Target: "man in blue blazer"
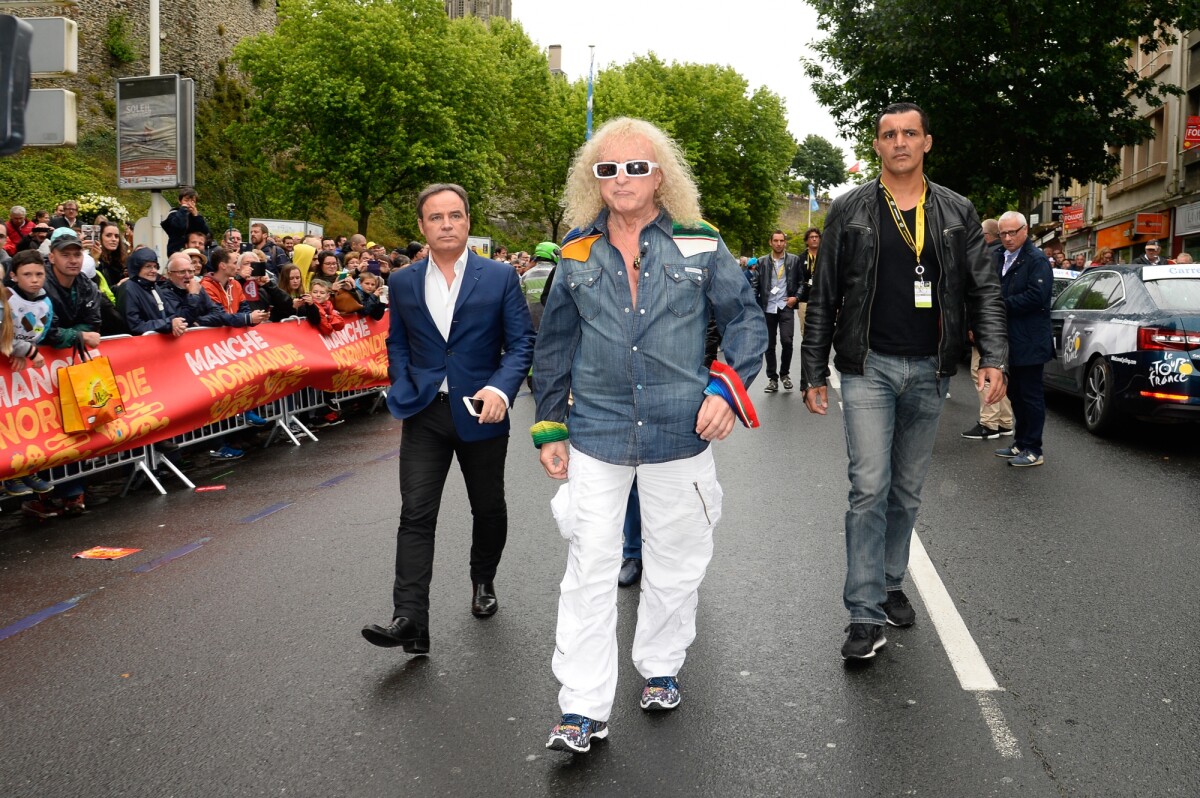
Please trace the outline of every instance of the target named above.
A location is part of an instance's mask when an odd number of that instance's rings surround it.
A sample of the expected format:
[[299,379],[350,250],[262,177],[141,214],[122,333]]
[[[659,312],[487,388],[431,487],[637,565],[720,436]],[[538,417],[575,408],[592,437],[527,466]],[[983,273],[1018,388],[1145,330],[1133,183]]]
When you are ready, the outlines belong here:
[[1050,315],[1053,276],[1048,257],[1028,239],[1027,219],[1020,212],[1010,211],[1000,216],[998,227],[1002,248],[995,254],[1008,321],[1009,365],[1007,395],[1012,405],[1015,422],[1015,438],[1012,446],[996,450],[994,454],[1008,460],[1010,465],[1021,467],[1039,466],[1044,462],[1042,440],[1045,418],[1043,365],[1054,356],[1053,329]]
[[531,365],[534,337],[529,310],[513,267],[480,257],[466,248],[470,222],[467,192],[456,184],[433,184],[417,197],[418,226],[429,247],[429,257],[391,275],[388,282],[390,327],[388,341],[390,388],[387,401],[392,414],[403,422],[400,456],[401,517],[397,537],[393,621],[385,627],[372,624],[361,630],[367,641],[382,647],[402,646],[407,653],[429,653],[428,609],[436,524],[442,492],[452,457],[457,457],[464,478],[473,516],[471,556],[472,614],[483,619],[494,614],[498,607],[493,581],[507,536],[504,472],[509,432],[508,411]]

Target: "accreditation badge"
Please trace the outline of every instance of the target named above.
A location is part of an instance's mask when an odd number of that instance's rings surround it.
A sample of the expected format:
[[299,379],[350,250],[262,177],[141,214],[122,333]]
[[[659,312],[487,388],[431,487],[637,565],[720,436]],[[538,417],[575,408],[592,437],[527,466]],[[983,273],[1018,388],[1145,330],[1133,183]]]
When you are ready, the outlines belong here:
[[932,283],[918,280],[914,282],[914,306],[919,309],[926,308],[932,308]]

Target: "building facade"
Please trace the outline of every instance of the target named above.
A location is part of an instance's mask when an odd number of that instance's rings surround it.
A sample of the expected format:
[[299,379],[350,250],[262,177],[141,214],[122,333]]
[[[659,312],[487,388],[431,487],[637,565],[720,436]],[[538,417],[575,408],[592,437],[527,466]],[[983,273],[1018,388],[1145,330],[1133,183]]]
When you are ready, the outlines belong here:
[[[74,6],[55,6],[49,2],[44,8],[5,10],[26,17],[65,16],[74,20],[78,28],[78,72],[75,76],[34,80],[32,88],[65,88],[76,94],[79,133],[98,127],[110,127],[115,117],[115,82],[118,77],[145,75],[149,72],[149,0],[87,0]],[[275,29],[276,5],[269,0],[178,0],[160,4],[160,73],[177,74],[194,79],[198,98],[211,95],[214,76],[229,67],[233,46],[244,37]]]
[[444,0],[444,4],[447,15],[452,19],[468,16],[475,16],[486,22],[491,18],[498,17],[511,21],[511,0]]
[[[1170,96],[1157,108],[1138,100],[1138,110],[1151,126],[1154,137],[1137,145],[1112,150],[1120,161],[1120,174],[1109,183],[1068,184],[1056,178],[1029,211],[1031,229],[1041,233],[1038,243],[1059,243],[1069,257],[1082,252],[1090,263],[1100,249],[1112,248],[1118,262],[1128,262],[1143,253],[1146,242],[1158,239],[1164,254],[1172,257],[1186,250],[1200,262],[1200,30],[1180,35],[1176,45],[1148,55],[1135,48],[1131,64],[1141,77],[1179,86],[1186,92],[1181,96]],[[1059,205],[1069,202],[1061,220],[1053,219],[1056,197]],[[1190,126],[1196,141],[1187,140]]]

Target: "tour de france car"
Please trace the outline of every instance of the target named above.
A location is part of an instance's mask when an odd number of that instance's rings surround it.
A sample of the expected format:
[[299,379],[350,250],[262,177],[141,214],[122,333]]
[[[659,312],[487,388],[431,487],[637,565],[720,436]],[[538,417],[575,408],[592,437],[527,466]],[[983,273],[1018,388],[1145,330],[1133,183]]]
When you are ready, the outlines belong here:
[[1110,430],[1123,414],[1158,422],[1200,420],[1200,264],[1143,266],[1116,266],[1087,269],[1055,298],[1051,312],[1055,343],[1055,356],[1044,368],[1045,387],[1082,397],[1086,429],[1097,434]]

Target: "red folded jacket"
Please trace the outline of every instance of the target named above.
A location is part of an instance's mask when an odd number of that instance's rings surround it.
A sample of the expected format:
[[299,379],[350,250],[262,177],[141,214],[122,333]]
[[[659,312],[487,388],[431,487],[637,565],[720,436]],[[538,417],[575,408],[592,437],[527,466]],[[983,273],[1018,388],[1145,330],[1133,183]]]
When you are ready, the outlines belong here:
[[727,401],[746,428],[755,428],[760,426],[755,409],[740,378],[734,369],[721,361],[714,361],[710,367],[710,383],[705,392],[711,395],[719,395]]

